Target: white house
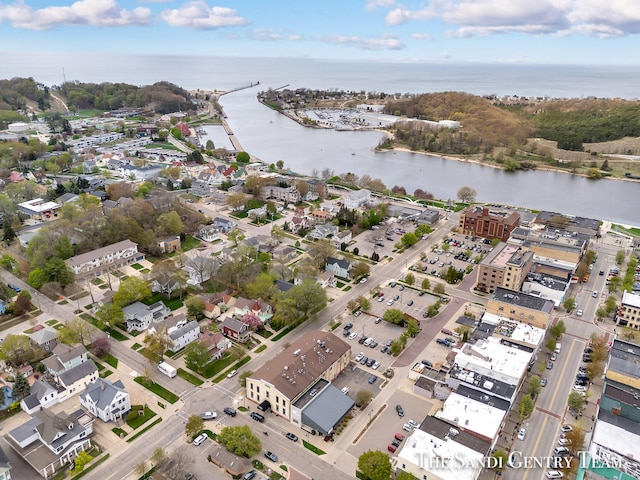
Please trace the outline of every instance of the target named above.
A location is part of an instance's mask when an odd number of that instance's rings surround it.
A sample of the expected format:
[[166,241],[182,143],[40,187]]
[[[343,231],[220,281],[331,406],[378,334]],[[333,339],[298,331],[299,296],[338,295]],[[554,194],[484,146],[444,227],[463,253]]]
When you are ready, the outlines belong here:
[[170,328],[168,331],[168,335],[172,342],[170,349],[171,351],[176,352],[184,348],[192,342],[197,340],[200,334],[200,328],[197,321],[191,321],[182,326]]
[[137,244],[129,240],[125,240],[82,254],[67,259],[66,262],[76,277],[81,277],[89,274],[98,275],[133,263],[144,258],[144,254],[139,252]]
[[340,249],[342,243],[347,244],[352,241],[352,234],[351,230],[346,230],[337,233],[333,236],[331,240],[335,248]]
[[159,301],[148,306],[140,302],[136,302],[122,309],[127,326],[127,331],[143,331],[147,329],[152,322],[159,323],[171,314],[171,310],[163,302]]
[[131,407],[129,394],[125,389],[123,383],[119,380],[113,383],[106,379],[100,378],[88,385],[86,389],[80,396],[80,403],[84,407],[94,416],[99,418],[105,422],[111,421],[116,422],[130,411]]
[[30,419],[7,434],[7,440],[11,447],[44,478],[48,478],[65,465],[72,463],[79,452],[87,450],[91,448],[90,436],[92,432],[92,420],[85,421],[63,412],[56,414],[47,409],[35,411]]
[[41,408],[47,408],[50,406],[59,402],[58,393],[57,389],[47,383],[37,379],[31,386],[29,395],[23,398],[20,402],[21,407],[23,411],[30,415]]
[[349,209],[355,209],[360,207],[370,202],[371,198],[371,194],[369,190],[365,189],[354,191],[347,195],[344,199],[344,206]]
[[328,257],[326,262],[325,271],[328,271],[332,273],[337,277],[344,278],[350,278],[350,271],[352,267],[349,261],[342,259],[337,259],[332,257]]
[[202,225],[198,230],[197,235],[200,239],[208,242],[212,242],[216,241],[220,239],[218,228],[213,225]]

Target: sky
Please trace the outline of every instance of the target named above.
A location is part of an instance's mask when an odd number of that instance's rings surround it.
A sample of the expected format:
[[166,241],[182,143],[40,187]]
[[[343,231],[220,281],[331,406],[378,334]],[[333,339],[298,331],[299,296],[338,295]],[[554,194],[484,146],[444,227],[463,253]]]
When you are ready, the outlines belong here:
[[30,52],[168,54],[255,57],[294,57],[351,60],[602,65],[637,65],[640,27],[640,0],[235,0],[52,0],[0,0],[0,52]]

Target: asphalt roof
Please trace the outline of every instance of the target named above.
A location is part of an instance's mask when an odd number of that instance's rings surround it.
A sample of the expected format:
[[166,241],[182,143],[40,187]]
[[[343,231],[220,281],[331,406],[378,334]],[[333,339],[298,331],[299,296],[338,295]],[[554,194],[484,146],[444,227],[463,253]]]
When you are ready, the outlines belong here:
[[[452,428],[458,429],[458,425],[453,425],[447,422],[432,416],[426,416],[420,425],[419,429],[442,440],[449,436]],[[484,455],[488,454],[491,446],[490,442],[481,439],[476,436],[464,431],[459,431],[459,433],[453,437],[449,437],[450,441],[454,441]]]
[[78,365],[60,374],[59,377],[60,382],[64,385],[67,386],[71,385],[77,381],[97,371],[97,367],[93,361],[94,360],[89,359],[89,360]]
[[334,386],[329,385],[318,394],[314,396],[313,400],[302,411],[302,420],[303,424],[314,427],[320,432],[324,434],[330,433],[334,427],[353,407],[355,403],[349,396],[344,394]]
[[618,340],[615,340],[610,351],[610,358],[608,371],[611,371],[635,378],[640,378],[640,348],[636,345]]
[[543,312],[550,313],[554,307],[554,303],[553,301],[530,295],[520,292],[499,287],[497,287],[493,296],[492,299],[505,303]]

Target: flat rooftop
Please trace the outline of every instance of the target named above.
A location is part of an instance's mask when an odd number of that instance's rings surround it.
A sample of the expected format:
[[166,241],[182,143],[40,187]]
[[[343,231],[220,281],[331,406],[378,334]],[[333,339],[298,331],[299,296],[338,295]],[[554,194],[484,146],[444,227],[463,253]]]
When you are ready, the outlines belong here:
[[504,382],[514,386],[518,384],[531,359],[531,354],[527,352],[502,344],[499,338],[494,337],[490,337],[484,340],[481,340],[472,345],[467,343],[463,345],[456,357],[455,362],[459,368],[479,373],[486,377]]
[[640,295],[635,294],[628,292],[625,289],[624,293],[623,291],[622,304],[631,307],[640,308]]
[[501,317],[497,315],[485,312],[482,318],[482,322],[479,329],[485,326],[493,326],[492,334],[502,336],[500,337],[508,338],[515,342],[536,346],[544,339],[545,331],[543,329]]
[[507,304],[514,305],[550,314],[554,306],[554,301],[544,299],[513,290],[506,289],[501,287],[497,287],[491,300],[499,301]]
[[[507,410],[502,410],[496,406],[491,406],[483,402],[455,393],[451,393],[445,402],[441,410],[438,410],[435,416],[461,428],[466,431],[470,431],[487,439],[493,440],[500,430],[502,422],[507,412]],[[503,402],[501,406],[505,403],[508,410],[508,402]]]
[[[591,444],[589,450],[592,456],[597,459],[610,458],[612,455],[605,450],[618,454],[621,458],[613,459],[622,463],[637,464],[640,457],[640,436],[638,433],[638,424],[626,418],[611,413],[605,410],[600,410],[597,421],[594,427]],[[604,453],[600,447],[604,447],[605,451]]]

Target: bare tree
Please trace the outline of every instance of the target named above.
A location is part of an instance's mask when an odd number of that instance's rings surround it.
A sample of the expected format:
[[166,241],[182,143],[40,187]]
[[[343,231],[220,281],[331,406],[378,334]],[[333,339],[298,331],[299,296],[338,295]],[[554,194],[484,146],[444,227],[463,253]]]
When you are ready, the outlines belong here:
[[329,168],[324,168],[323,170],[322,168],[321,175],[322,179],[326,180],[334,176],[335,176],[335,171]]
[[201,284],[210,278],[215,274],[218,265],[215,259],[205,251],[198,251],[196,254],[189,257],[186,262],[186,266],[192,269],[196,274],[200,284]]
[[471,203],[475,201],[477,193],[474,189],[468,186],[463,186],[457,191],[457,196],[460,201],[464,203]]

